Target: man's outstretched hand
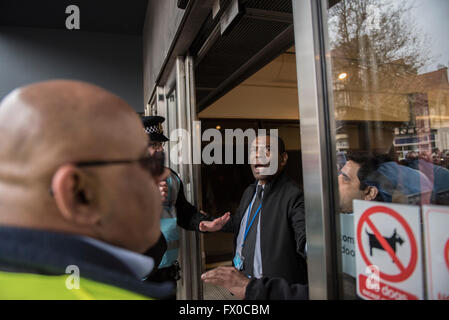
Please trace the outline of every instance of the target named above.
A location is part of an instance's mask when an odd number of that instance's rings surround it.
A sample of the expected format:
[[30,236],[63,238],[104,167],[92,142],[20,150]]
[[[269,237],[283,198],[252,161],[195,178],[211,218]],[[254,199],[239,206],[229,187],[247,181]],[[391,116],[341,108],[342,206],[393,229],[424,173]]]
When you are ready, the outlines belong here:
[[223,287],[229,290],[233,294],[239,298],[244,299],[247,286],[250,281],[251,280],[233,267],[219,267],[202,274],[201,278],[204,282]]
[[[204,221],[200,222],[199,226],[199,230],[202,232],[215,232],[221,230],[225,224],[229,221],[230,217],[230,212],[226,212],[224,215],[212,221]],[[200,211],[203,215],[207,215],[204,211]]]

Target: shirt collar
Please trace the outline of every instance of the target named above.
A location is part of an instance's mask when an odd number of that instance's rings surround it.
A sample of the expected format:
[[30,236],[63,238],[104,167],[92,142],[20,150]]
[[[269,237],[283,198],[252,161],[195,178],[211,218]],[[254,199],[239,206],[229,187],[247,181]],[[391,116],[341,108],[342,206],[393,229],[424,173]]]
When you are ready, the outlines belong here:
[[78,237],[83,241],[88,243],[109,253],[126,265],[127,265],[134,274],[138,279],[142,279],[148,275],[153,270],[155,262],[152,258],[129,250],[112,245],[96,239],[84,236]]

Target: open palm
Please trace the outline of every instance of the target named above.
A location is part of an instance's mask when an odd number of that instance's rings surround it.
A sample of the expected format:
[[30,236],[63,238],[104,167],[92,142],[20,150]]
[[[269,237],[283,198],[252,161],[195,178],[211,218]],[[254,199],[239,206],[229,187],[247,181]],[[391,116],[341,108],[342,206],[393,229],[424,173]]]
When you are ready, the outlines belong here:
[[[230,217],[230,212],[226,212],[224,215],[212,221],[202,221],[199,225],[199,230],[202,232],[215,232],[221,230],[225,224],[229,221]],[[207,213],[201,212],[202,214],[206,214]]]

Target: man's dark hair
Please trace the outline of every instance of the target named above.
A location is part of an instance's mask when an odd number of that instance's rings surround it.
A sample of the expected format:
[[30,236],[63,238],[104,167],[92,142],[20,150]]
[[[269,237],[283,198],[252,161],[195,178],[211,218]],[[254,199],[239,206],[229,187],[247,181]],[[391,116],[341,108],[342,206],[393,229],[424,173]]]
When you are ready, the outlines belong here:
[[357,173],[357,176],[360,182],[359,190],[364,190],[370,186],[375,186],[379,191],[374,201],[378,201],[383,202],[380,185],[372,178],[378,175],[377,170],[381,164],[387,160],[387,159],[381,156],[375,156],[367,152],[352,152],[347,155],[347,159],[361,165]]

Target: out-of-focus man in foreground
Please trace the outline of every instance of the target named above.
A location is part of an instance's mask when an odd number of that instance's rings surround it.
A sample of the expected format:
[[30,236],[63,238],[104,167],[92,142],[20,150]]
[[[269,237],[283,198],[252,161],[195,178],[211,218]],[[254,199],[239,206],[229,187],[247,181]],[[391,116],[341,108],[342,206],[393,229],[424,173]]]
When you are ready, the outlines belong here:
[[141,254],[154,245],[160,237],[159,221],[161,210],[161,199],[157,184],[164,176],[161,158],[149,157],[147,149],[148,140],[138,116],[126,102],[101,88],[86,83],[60,80],[37,83],[14,90],[0,102],[0,135],[2,140],[0,154],[0,299],[130,299],[163,298],[171,293],[172,286],[168,284],[157,284],[140,281],[155,267],[152,258]]

